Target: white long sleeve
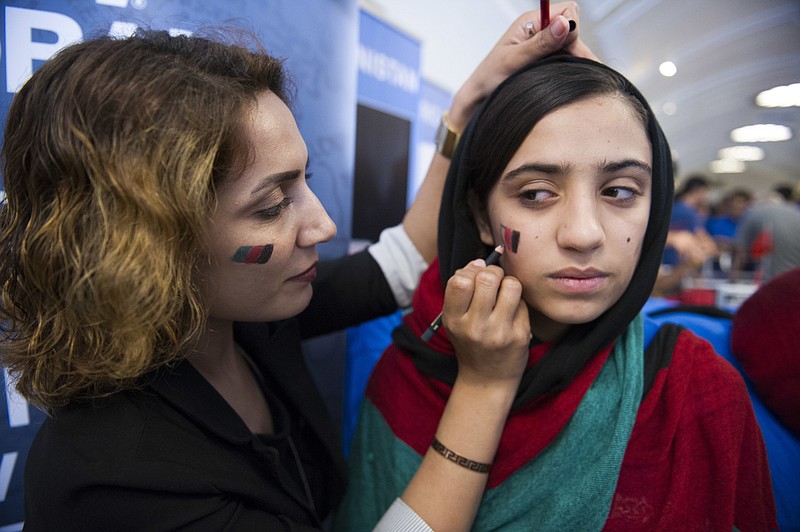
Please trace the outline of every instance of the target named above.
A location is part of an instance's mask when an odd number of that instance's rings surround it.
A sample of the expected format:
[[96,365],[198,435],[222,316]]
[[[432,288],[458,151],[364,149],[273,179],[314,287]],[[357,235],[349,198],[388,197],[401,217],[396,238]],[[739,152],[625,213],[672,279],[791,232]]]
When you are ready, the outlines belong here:
[[433,529],[427,525],[423,519],[399,498],[397,498],[374,528],[374,532],[433,532]]
[[380,266],[392,290],[399,307],[404,308],[411,306],[413,294],[417,287],[422,274],[427,269],[428,265],[413,243],[401,224],[382,231],[378,242],[369,246],[368,251]]

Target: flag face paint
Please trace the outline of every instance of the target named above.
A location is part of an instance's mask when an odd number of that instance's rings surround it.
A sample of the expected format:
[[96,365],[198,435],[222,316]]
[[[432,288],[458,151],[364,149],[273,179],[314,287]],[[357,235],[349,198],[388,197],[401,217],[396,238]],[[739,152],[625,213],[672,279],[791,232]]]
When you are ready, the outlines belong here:
[[239,248],[231,258],[232,261],[245,264],[265,264],[271,257],[273,250],[273,244],[264,244],[266,245],[254,246],[243,246]]
[[517,253],[520,237],[520,232],[504,226],[505,225],[500,226],[502,234],[504,247],[514,253]]

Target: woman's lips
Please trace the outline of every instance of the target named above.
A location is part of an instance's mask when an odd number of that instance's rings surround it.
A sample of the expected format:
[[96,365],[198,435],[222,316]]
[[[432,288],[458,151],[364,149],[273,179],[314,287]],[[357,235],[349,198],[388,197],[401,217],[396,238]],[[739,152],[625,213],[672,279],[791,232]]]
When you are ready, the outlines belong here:
[[290,278],[289,277],[289,281],[304,282],[312,282],[316,279],[317,275],[316,269],[317,263],[315,262],[311,267],[299,274]]

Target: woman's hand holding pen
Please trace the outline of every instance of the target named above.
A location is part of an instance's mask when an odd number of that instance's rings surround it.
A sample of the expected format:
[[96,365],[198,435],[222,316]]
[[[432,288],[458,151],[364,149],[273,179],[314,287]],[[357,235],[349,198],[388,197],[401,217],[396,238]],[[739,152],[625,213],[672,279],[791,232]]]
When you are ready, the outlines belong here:
[[462,383],[482,386],[500,384],[515,393],[522,374],[526,366],[531,335],[527,306],[522,299],[522,285],[516,278],[505,275],[501,267],[495,266],[486,266],[483,259],[479,259],[456,271],[447,284],[443,312],[443,324],[454,347],[459,364],[458,378]]
[[463,131],[467,123],[477,107],[492,90],[512,73],[530,62],[558,52],[597,60],[598,59],[580,39],[579,8],[577,2],[558,2],[550,7],[550,25],[543,30],[541,26],[541,18],[538,10],[528,11],[517,18],[455,95],[448,116],[449,123],[459,132]]
[[[435,439],[451,451],[480,465],[491,467],[528,357],[528,347],[531,337],[527,306],[521,298],[523,286],[515,277],[505,276],[501,268],[479,258],[456,271],[446,286],[442,321],[458,358],[458,374],[437,428]],[[470,530],[489,475],[456,464],[432,447],[425,455],[422,463],[401,498],[434,530]]]

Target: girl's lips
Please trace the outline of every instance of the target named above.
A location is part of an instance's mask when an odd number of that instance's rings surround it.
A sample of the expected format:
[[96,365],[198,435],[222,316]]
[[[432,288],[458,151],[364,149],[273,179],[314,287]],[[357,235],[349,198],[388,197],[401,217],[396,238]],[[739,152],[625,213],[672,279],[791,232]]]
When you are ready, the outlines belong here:
[[573,268],[567,268],[554,273],[549,276],[560,288],[568,292],[575,293],[588,293],[596,291],[604,287],[609,276],[609,273],[594,269],[588,269],[584,270]]
[[597,277],[608,277],[609,273],[593,268],[582,269],[578,268],[565,268],[550,274],[550,277],[555,278],[566,278],[585,279]]
[[560,287],[566,291],[576,293],[586,293],[593,292],[601,288],[604,284],[606,277],[574,278],[564,277],[566,278],[557,278],[556,281]]
[[312,266],[303,272],[293,277],[289,278],[289,281],[304,282],[312,282],[316,279],[317,275],[316,269],[317,263],[316,261]]

